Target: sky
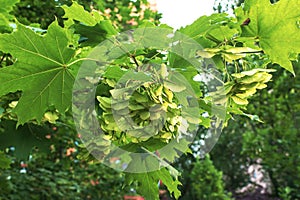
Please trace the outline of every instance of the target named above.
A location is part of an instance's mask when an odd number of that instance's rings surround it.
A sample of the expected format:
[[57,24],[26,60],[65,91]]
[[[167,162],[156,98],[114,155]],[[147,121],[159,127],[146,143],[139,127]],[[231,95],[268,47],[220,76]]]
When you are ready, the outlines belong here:
[[163,14],[163,18],[161,20],[162,23],[165,23],[176,29],[186,25],[190,24],[201,16],[205,15],[209,15],[213,13],[213,8],[215,0],[157,0],[157,8],[159,12]]

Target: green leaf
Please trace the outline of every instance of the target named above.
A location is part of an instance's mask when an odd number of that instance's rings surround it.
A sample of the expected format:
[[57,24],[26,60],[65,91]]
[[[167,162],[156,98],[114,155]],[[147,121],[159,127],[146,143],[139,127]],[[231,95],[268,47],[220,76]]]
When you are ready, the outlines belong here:
[[13,10],[13,6],[21,0],[9,0],[11,1],[4,0],[0,0],[1,7],[0,8],[0,13],[8,13],[12,11]]
[[12,121],[2,121],[0,124],[1,128],[3,128],[3,132],[0,132],[0,149],[2,150],[9,147],[15,147],[15,152],[14,152],[16,157],[22,159],[27,160],[33,147],[38,147],[39,151],[43,151],[45,152],[49,151],[50,141],[46,139],[46,135],[49,134],[50,128],[43,127],[31,124],[20,126],[16,129],[16,122]]
[[[217,31],[224,31],[224,28],[221,28],[224,23],[229,21],[229,18],[226,16],[228,15],[224,13],[222,14],[214,14],[210,16],[203,16],[198,19],[190,25],[187,26],[179,30],[182,33],[190,37],[198,42],[204,48],[214,47],[216,41],[213,41],[212,38],[207,39],[206,34],[210,32],[213,33]],[[219,35],[217,35],[218,39],[216,40],[221,40],[221,38],[225,35],[221,33],[223,32],[219,32]],[[214,29],[218,29],[216,30],[214,32]],[[224,36],[227,37],[229,36]]]
[[294,74],[293,67],[291,61],[291,55],[300,53],[300,36],[299,38],[300,30],[299,23],[300,1],[296,0],[282,0],[272,5],[269,0],[249,0],[245,2],[245,13],[238,9],[236,13],[241,23],[248,18],[250,19],[250,24],[242,26],[243,36],[258,38],[260,46],[267,55],[269,55],[272,62],[277,63],[289,71]]
[[[81,36],[81,42],[83,42],[85,46],[95,46],[106,39],[118,33],[110,20],[106,20],[101,16],[99,12],[93,11],[90,13],[83,9],[85,8],[74,1],[72,5],[69,7],[65,5],[62,6],[65,12],[64,18],[68,18],[68,21],[65,22],[65,26],[71,26],[75,28],[75,32]],[[74,24],[74,19],[75,20],[81,22]]]
[[197,96],[201,96],[202,94],[201,89],[200,91],[200,87],[201,83],[197,81],[194,80],[194,77],[199,74],[198,73],[197,70],[193,67],[188,67],[185,69],[176,69],[176,71],[183,75],[186,79],[188,83],[192,86],[193,92],[195,92],[196,97]]
[[151,200],[159,200],[159,195],[158,197],[159,192],[158,185],[157,185],[160,180],[166,185],[170,193],[177,199],[178,199],[181,194],[180,189],[179,191],[178,186],[182,184],[178,180],[177,174],[174,178],[170,172],[165,168],[160,169],[156,171],[147,171],[147,168],[151,169],[158,168],[158,161],[154,158],[148,155],[144,160],[140,159],[136,159],[128,165],[127,169],[132,171],[136,168],[144,167],[145,173],[126,173],[125,177],[126,183],[128,185],[136,181],[138,182],[138,187],[137,189],[138,193],[142,195],[146,200],[150,199]]
[[182,112],[182,115],[188,122],[193,124],[197,124],[201,123],[200,114],[199,109],[195,109],[194,107],[186,107],[188,108],[184,108]]
[[206,35],[207,38],[211,38],[213,40],[221,42],[231,40],[231,39],[234,35],[238,33],[238,31],[237,29],[233,29],[228,26],[220,26],[220,27],[210,30]]
[[164,86],[174,92],[181,92],[187,88],[183,85],[180,85],[180,82],[178,85],[178,83],[166,80],[164,82]]
[[18,104],[14,110],[18,117],[18,123],[23,124],[28,121],[34,119],[40,122],[45,112],[50,106],[54,105],[59,112],[63,113],[68,109],[71,104],[71,94],[74,80],[74,76],[70,67],[70,62],[75,52],[74,50],[69,48],[70,40],[67,30],[60,27],[56,21],[49,26],[48,33],[44,36],[35,33],[31,30],[20,24],[18,24],[17,30],[11,34],[6,34],[0,35],[0,49],[4,52],[8,52],[18,59],[13,66],[2,68],[0,70],[0,79],[1,81],[0,96],[4,95],[10,92],[22,91],[23,93]]
[[94,26],[87,26],[83,24],[76,24],[74,25],[75,31],[75,33],[79,34],[82,37],[86,38],[86,41],[84,41],[84,45],[89,46],[95,46],[104,41],[105,39],[115,35],[118,33],[117,31],[109,20],[102,20]]
[[88,26],[95,26],[99,21],[103,20],[103,17],[98,14],[97,16],[97,12],[89,13],[89,12],[84,10],[84,7],[80,5],[76,2],[74,1],[70,7],[63,5],[62,8],[64,9],[65,13],[66,14],[62,17],[65,18],[66,18],[79,21],[84,24]]
[[136,72],[132,70],[128,70],[128,71],[122,78],[121,80],[120,78],[120,82],[123,83],[126,81],[131,80],[138,81],[140,85],[140,83],[142,83],[152,81],[152,77],[149,75],[143,72]]
[[[170,53],[169,58],[170,66],[178,68],[185,68],[192,65],[197,66],[198,62],[193,61],[193,58],[195,58],[196,54],[201,54],[206,57],[210,57],[214,55],[213,51],[208,53],[209,52],[202,53],[204,48],[211,48],[216,46],[224,40],[231,38],[233,34],[239,32],[235,29],[231,28],[227,28],[226,24],[230,23],[231,20],[226,13],[220,14],[214,14],[210,16],[203,16],[198,19],[190,25],[180,29],[175,33],[174,41],[176,45],[173,48],[173,53]],[[194,45],[195,41],[200,45]],[[180,56],[176,54],[180,51]]]
[[147,173],[142,173],[132,174],[134,173],[126,174],[126,179],[130,179],[133,183],[133,180],[137,181],[139,184],[139,186],[137,190],[139,194],[143,195],[146,198],[144,199],[159,200],[158,195],[159,192],[157,184],[159,180],[159,177],[153,172],[149,172]]
[[0,11],[0,32],[10,31],[8,30],[12,29],[9,27],[9,20],[13,19],[14,18],[10,13],[15,5],[15,4],[19,2],[21,0],[8,0],[10,1],[4,0],[0,0],[0,6],[1,4]]
[[114,89],[110,90],[110,92],[113,98],[117,99],[121,97],[123,94],[128,93],[129,93],[130,90],[132,90],[132,87],[128,88],[126,88]]
[[121,69],[121,67],[117,66],[111,66],[109,67],[105,70],[105,71],[103,75],[103,77],[105,77],[109,79],[115,79],[117,81],[128,71],[126,70]]
[[168,189],[168,190],[177,200],[180,197],[181,193],[179,189],[178,188],[179,185],[182,185],[179,181],[177,177],[175,179],[171,176],[169,171],[165,168],[164,168],[159,171],[159,175],[160,179],[163,183]]
[[189,146],[191,143],[191,142],[184,138],[180,139],[178,141],[174,139],[169,143],[159,150],[158,151],[160,155],[161,158],[166,160],[169,162],[174,162],[177,157],[178,159],[180,155],[186,153],[190,152],[190,150]]
[[[158,194],[159,190],[157,184],[160,179],[159,178],[156,171],[150,171],[153,169],[158,168],[158,162],[155,158],[148,156],[143,160],[139,158],[134,160],[134,162],[130,162],[126,170],[134,172],[137,171],[146,171],[143,173],[126,173],[125,178],[126,182],[129,186],[132,182],[137,181],[139,186],[137,191],[147,199],[159,200]],[[139,169],[142,168],[144,169]]]
[[136,91],[133,95],[133,98],[136,102],[141,103],[145,103],[149,101],[149,99],[145,92],[141,94],[137,92]]
[[159,29],[155,27],[154,28],[146,27],[144,28],[139,28],[134,31],[133,34],[134,39],[137,41],[141,48],[163,48],[168,47],[169,43],[171,42],[171,38],[168,37],[168,35],[173,33],[173,30],[171,29],[161,28]]

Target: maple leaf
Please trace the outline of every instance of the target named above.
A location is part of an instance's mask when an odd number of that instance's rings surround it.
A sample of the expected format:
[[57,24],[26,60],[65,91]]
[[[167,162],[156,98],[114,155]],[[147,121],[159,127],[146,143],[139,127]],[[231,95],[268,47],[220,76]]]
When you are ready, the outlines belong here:
[[94,11],[91,12],[93,13],[89,13],[89,12],[85,10],[83,6],[74,1],[70,7],[69,5],[69,7],[65,5],[61,6],[64,10],[65,12],[65,16],[64,14],[63,18],[67,18],[71,20],[75,20],[79,21],[84,24],[88,26],[95,26],[99,21],[103,20],[103,18],[98,12]]
[[110,20],[105,20],[103,16],[97,11],[93,10],[90,12],[86,11],[83,6],[79,5],[77,2],[73,2],[71,6],[62,5],[62,7],[64,10],[65,14],[62,18],[69,19],[64,22],[66,27],[70,27],[74,28],[76,34],[79,34],[81,37],[81,42],[80,40],[82,46],[95,46],[106,39],[119,33],[117,31]]
[[[143,194],[145,199],[158,200],[159,189],[157,185],[160,180],[165,184],[169,191],[177,200],[181,194],[180,190],[177,188],[181,184],[178,179],[178,174],[174,173],[170,173],[167,168],[159,168],[159,162],[154,157],[148,156],[143,159],[136,159],[128,165],[127,170],[133,172],[131,173],[126,172],[125,176],[126,184],[130,185],[135,181],[137,181],[139,185],[138,190],[137,188],[138,193]],[[138,171],[146,171],[142,173],[134,173]],[[159,169],[155,171],[151,171],[154,169]]]
[[236,14],[238,18],[241,22],[246,20],[250,22],[242,25],[243,32],[243,36],[254,37],[259,40],[259,44],[266,54],[270,56],[271,61],[280,65],[289,71],[294,74],[292,63],[290,62],[296,54],[300,53],[300,36],[299,38],[300,31],[299,27],[300,11],[300,0],[282,0],[272,5],[269,0],[249,0],[245,2],[244,11],[237,9]]
[[[29,155],[32,151],[33,147],[37,147],[40,152],[49,152],[50,148],[49,148],[51,144],[49,139],[46,138],[46,135],[49,134],[50,128],[45,126],[40,126],[32,124],[27,124],[23,126],[19,126],[16,130],[16,121],[5,120],[0,123],[0,127],[3,129],[0,132],[0,149],[5,149],[11,147],[15,147],[14,154],[17,158],[27,160]],[[0,167],[1,165],[1,150],[0,152]]]
[[137,190],[140,194],[143,194],[146,199],[151,199],[155,200],[158,199],[159,190],[157,186],[157,183],[161,180],[166,187],[167,187],[169,191],[176,198],[174,199],[178,199],[181,194],[180,190],[178,188],[179,184],[180,186],[181,184],[178,179],[174,179],[166,168],[162,168],[161,170],[143,173],[126,173],[126,178],[133,182],[134,180],[138,182],[139,186]]
[[185,138],[183,138],[178,141],[174,140],[173,140],[158,151],[162,159],[166,159],[166,161],[170,162],[174,162],[176,158],[178,158],[183,154],[192,152],[191,151],[189,148],[190,143],[191,145],[191,141],[189,141]]
[[13,10],[13,6],[21,0],[9,0],[11,1],[4,0],[0,0],[1,7],[0,8],[0,13],[5,13],[7,14]]
[[74,76],[70,67],[72,58],[76,50],[69,48],[71,39],[67,31],[58,25],[56,20],[49,27],[46,35],[40,35],[20,24],[17,25],[17,30],[10,34],[6,34],[0,35],[0,50],[4,52],[8,52],[16,58],[16,62],[11,66],[0,69],[0,80],[1,84],[0,91],[0,96],[7,94],[11,92],[22,91],[22,96],[14,110],[18,117],[18,125],[29,121],[35,119],[40,122],[45,112],[50,106],[54,106],[59,112],[63,113],[68,109],[71,104],[71,98]]
[[0,6],[1,4],[0,11],[0,32],[7,32],[11,31],[12,28],[9,25],[9,21],[13,19],[15,17],[9,13],[13,10],[13,6],[21,0],[9,0],[11,1],[4,0],[0,0]]

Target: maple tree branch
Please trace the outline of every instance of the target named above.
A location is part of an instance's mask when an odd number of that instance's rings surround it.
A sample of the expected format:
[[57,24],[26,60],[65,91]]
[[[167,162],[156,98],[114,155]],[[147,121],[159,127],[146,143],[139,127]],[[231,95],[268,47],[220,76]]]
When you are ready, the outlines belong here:
[[133,60],[135,64],[137,67],[138,69],[139,65],[134,55],[130,55],[130,56]]

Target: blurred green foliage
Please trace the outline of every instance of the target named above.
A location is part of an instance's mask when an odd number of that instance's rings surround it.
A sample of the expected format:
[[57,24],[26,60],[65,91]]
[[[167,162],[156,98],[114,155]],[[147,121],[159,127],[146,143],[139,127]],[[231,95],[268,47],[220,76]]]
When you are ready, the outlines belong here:
[[0,174],[0,199],[7,200],[31,199],[35,200],[44,199],[66,199],[64,200],[73,199],[121,199],[126,192],[126,188],[122,190],[123,178],[121,174],[101,164],[91,164],[81,160],[76,159],[78,144],[80,140],[72,130],[62,126],[52,126],[52,131],[49,131],[48,139],[52,144],[50,148],[50,152],[41,152],[40,149],[32,150],[30,158],[21,160],[15,157],[15,153],[18,147],[13,147],[6,149],[7,154],[13,161],[10,169],[2,170]]
[[[272,195],[284,199],[300,199],[300,167],[299,169],[300,159],[299,155],[300,151],[299,143],[300,133],[299,129],[300,119],[300,93],[299,64],[295,63],[296,77],[295,77],[278,67],[273,79],[268,88],[264,90],[258,95],[251,100],[251,105],[247,108],[248,112],[257,114],[264,123],[255,122],[241,117],[236,117],[223,132],[219,141],[211,152],[211,156],[217,169],[222,170],[227,190],[234,192],[238,188],[245,186],[250,183],[249,176],[246,172],[248,168],[251,164],[261,164],[266,176],[270,177],[272,188]],[[257,161],[261,159],[259,163]]]
[[225,193],[222,178],[222,172],[217,170],[210,159],[209,156],[207,156],[202,160],[197,159],[191,172],[190,171],[191,191],[191,199],[195,199],[220,200],[228,200],[231,198]]
[[[122,30],[127,30],[131,28],[135,27],[139,24],[144,20],[148,20],[152,21],[157,24],[161,17],[162,16],[155,11],[151,10],[147,4],[147,0],[138,1],[126,0],[122,1],[112,0],[77,0],[75,1],[84,6],[85,10],[90,11],[94,9],[98,10],[108,18],[114,21],[115,25]],[[52,22],[57,18],[61,25],[62,23],[62,17],[64,14],[64,10],[59,6],[64,5],[70,6],[72,4],[72,0],[51,0],[47,1],[35,0],[20,0],[20,3],[16,4],[14,11],[16,18],[22,23],[27,25],[34,24],[45,30],[49,25]]]

